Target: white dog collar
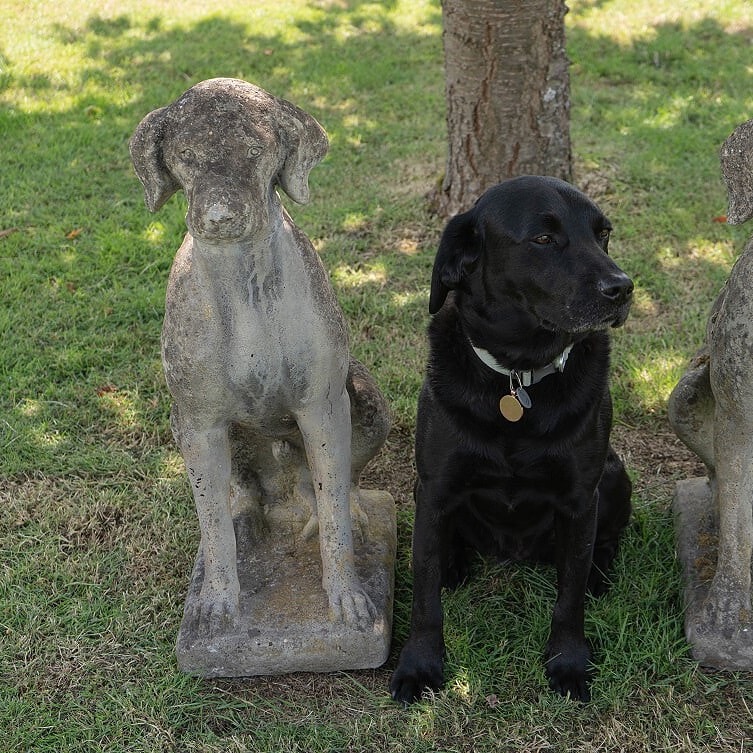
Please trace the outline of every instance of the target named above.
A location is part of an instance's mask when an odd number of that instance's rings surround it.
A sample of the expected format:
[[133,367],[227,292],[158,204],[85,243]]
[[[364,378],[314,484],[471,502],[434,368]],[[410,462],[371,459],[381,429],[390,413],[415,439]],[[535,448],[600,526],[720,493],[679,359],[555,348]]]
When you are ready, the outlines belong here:
[[472,348],[481,361],[490,368],[499,373],[508,376],[515,376],[522,386],[527,387],[535,384],[548,375],[558,372],[562,372],[574,344],[568,345],[561,354],[546,366],[537,369],[529,370],[522,370],[508,369],[501,366],[491,353],[484,349],[477,347],[471,342]]
[[563,371],[573,345],[567,346],[562,353],[546,366],[537,369],[527,370],[508,369],[500,365],[490,352],[482,348],[477,347],[469,340],[474,352],[483,363],[494,371],[509,377],[510,381],[510,393],[502,396],[499,403],[499,409],[504,418],[512,422],[518,421],[523,415],[525,409],[531,408],[532,404],[530,397],[524,388],[537,383],[550,374]]

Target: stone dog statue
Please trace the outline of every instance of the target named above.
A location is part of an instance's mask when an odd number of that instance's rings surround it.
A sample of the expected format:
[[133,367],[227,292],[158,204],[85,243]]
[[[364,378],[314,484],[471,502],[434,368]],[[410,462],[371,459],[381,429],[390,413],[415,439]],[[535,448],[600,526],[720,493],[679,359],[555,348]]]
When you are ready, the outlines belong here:
[[171,104],[145,115],[132,137],[129,150],[150,211],[156,211],[181,187],[188,201],[187,232],[174,260],[168,283],[161,355],[173,403],[171,425],[188,473],[200,525],[204,576],[194,616],[206,634],[231,630],[238,624],[239,596],[234,515],[257,536],[273,525],[288,525],[297,536],[319,535],[323,587],[328,597],[330,618],[366,631],[374,621],[374,607],[356,572],[350,507],[357,506],[359,475],[387,437],[390,421],[387,405],[366,368],[349,356],[345,321],[317,252],[284,210],[276,190],[278,185],[297,203],[309,201],[308,174],[329,149],[325,131],[312,117],[290,103],[242,80],[219,78],[196,84]]
[[[711,309],[705,344],[671,394],[669,406],[670,421],[679,438],[699,456],[708,469],[708,478],[679,482],[674,504],[678,517],[678,551],[686,563],[686,633],[697,660],[715,667],[753,669],[753,614],[751,610],[751,564],[753,549],[753,238],[735,264],[726,283]],[[753,119],[738,127],[722,146],[721,165],[729,196],[728,222],[737,225],[753,217]]]

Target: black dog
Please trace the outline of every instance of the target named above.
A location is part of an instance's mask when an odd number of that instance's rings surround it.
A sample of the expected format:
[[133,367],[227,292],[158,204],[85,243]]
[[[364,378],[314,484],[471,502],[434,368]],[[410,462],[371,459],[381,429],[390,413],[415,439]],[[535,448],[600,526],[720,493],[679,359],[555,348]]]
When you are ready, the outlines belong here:
[[584,602],[587,589],[596,596],[607,591],[606,575],[630,513],[631,482],[609,443],[612,409],[609,388],[609,328],[624,324],[631,304],[633,283],[607,255],[611,224],[593,202],[569,184],[553,178],[526,176],[509,180],[488,190],[470,211],[452,218],[444,231],[434,265],[431,284],[428,369],[419,400],[416,439],[416,513],[413,544],[414,585],[411,632],[391,681],[392,698],[406,704],[419,698],[423,690],[442,686],[444,645],[441,588],[457,586],[466,576],[468,550],[506,560],[527,560],[556,564],[558,591],[544,660],[550,687],[561,694],[588,701],[591,651],[584,635]]

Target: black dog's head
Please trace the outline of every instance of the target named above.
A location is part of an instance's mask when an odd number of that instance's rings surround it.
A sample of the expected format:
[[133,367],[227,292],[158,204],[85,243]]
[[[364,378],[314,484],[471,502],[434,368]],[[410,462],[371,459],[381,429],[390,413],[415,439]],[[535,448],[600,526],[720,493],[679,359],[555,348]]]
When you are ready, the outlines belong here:
[[441,309],[450,290],[458,290],[458,297],[469,302],[479,315],[490,321],[503,321],[512,314],[518,323],[524,322],[527,328],[572,335],[624,324],[632,301],[633,282],[607,255],[611,224],[594,203],[568,183],[551,177],[521,176],[504,182],[486,191],[472,209],[451,219],[443,234],[433,269],[429,307],[432,315]]

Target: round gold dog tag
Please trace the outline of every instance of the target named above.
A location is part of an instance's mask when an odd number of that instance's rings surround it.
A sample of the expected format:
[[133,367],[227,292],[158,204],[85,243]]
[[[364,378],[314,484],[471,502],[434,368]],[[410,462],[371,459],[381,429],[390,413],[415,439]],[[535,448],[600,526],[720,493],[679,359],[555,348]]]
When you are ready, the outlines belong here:
[[509,394],[504,396],[500,399],[499,406],[500,412],[504,418],[511,422],[518,422],[523,415],[524,411],[520,403],[514,395]]

